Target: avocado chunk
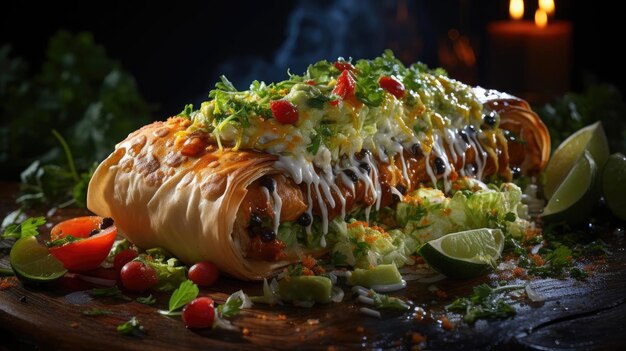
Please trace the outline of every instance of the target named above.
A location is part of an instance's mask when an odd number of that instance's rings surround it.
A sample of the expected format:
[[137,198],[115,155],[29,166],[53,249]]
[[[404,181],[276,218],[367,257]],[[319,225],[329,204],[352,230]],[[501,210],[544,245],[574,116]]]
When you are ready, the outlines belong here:
[[402,283],[402,278],[395,264],[383,264],[369,269],[364,269],[356,268],[348,278],[346,282],[350,285],[358,285],[370,288],[377,285],[388,285]]
[[278,282],[278,288],[281,298],[286,301],[313,301],[317,303],[331,303],[331,297],[332,283],[329,278],[321,276],[296,276],[294,277],[286,277]]

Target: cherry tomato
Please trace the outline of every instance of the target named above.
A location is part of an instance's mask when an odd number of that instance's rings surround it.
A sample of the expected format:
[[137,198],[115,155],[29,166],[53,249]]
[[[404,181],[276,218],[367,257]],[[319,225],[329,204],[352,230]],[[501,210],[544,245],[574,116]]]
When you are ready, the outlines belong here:
[[292,124],[298,121],[299,115],[297,108],[290,102],[286,100],[275,100],[270,102],[270,106],[272,113],[278,122],[285,124]]
[[356,81],[352,73],[348,70],[344,70],[337,79],[336,87],[333,89],[333,93],[339,96],[345,101],[356,101],[355,92]]
[[[74,272],[84,272],[98,268],[108,255],[117,234],[117,229],[112,223],[110,218],[106,219],[96,216],[88,216],[84,217],[79,217],[61,222],[54,227],[51,232],[51,240],[55,240],[64,238],[70,235],[80,240],[67,243],[63,245],[50,248],[50,253],[62,262],[65,268]],[[100,229],[104,221],[106,228]]]
[[219,276],[219,271],[216,265],[209,261],[205,261],[194,264],[190,269],[188,275],[189,279],[199,286],[203,286],[207,287],[213,285],[217,280]]
[[131,291],[138,292],[143,292],[155,286],[158,282],[155,270],[142,262],[136,261],[132,261],[125,264],[121,270],[120,277],[123,287]]
[[335,68],[339,70],[340,71],[348,70],[352,71],[356,68],[350,63],[345,61],[338,61],[333,64]]
[[382,88],[390,93],[400,99],[404,96],[405,92],[405,88],[402,82],[391,76],[383,76],[379,79],[379,83]]
[[129,262],[130,262],[138,256],[138,254],[135,250],[131,249],[127,249],[120,251],[114,258],[114,267],[115,271],[119,273],[124,266],[125,265]]
[[211,327],[215,318],[215,309],[213,300],[209,297],[199,297],[192,301],[183,308],[182,317],[185,326],[189,328],[207,328]]

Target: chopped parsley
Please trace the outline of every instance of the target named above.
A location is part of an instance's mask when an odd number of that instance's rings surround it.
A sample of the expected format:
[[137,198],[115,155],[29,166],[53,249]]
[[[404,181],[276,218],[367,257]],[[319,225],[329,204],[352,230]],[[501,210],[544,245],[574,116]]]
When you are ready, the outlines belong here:
[[2,239],[18,239],[33,236],[39,235],[38,228],[46,224],[46,217],[31,217],[18,224],[14,223],[7,226],[7,227],[2,235]]
[[117,326],[117,332],[124,335],[135,336],[141,336],[144,332],[144,328],[136,317],[133,316],[130,320]]
[[479,319],[507,318],[516,314],[516,310],[512,306],[505,302],[505,291],[524,289],[524,285],[509,285],[493,288],[486,284],[477,285],[473,290],[473,294],[468,297],[458,298],[450,304],[446,306],[447,310],[460,312],[463,316],[463,320],[468,324],[472,325]]

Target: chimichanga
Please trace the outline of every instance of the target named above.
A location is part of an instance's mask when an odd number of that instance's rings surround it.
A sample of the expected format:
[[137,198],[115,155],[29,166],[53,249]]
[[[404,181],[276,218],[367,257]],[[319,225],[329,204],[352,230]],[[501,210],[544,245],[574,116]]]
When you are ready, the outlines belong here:
[[341,60],[333,64],[321,61],[311,66],[303,76],[290,75],[289,80],[268,85],[254,81],[248,91],[238,91],[225,79],[211,92],[210,99],[197,110],[188,107],[178,116],[146,126],[128,136],[97,169],[89,185],[88,208],[99,215],[113,217],[119,229],[129,240],[144,248],[159,246],[170,251],[187,264],[210,259],[224,272],[242,279],[261,279],[307,254],[319,257],[333,244],[333,226],[357,215],[367,218],[370,213],[395,204],[417,188],[427,185],[449,191],[453,181],[460,177],[511,179],[516,173],[537,175],[549,161],[550,141],[546,128],[524,101],[504,94],[466,86],[420,64],[405,67],[389,53],[373,60],[360,60],[354,65]]

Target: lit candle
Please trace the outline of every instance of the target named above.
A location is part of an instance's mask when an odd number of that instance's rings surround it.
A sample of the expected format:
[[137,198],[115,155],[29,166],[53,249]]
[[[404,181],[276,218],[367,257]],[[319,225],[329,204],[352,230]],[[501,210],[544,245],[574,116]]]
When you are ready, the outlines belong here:
[[[569,89],[570,52],[571,48],[571,23],[563,21],[548,21],[548,14],[554,13],[554,2],[550,0],[539,0],[539,8],[535,14],[535,22],[519,20],[500,21],[489,24],[488,28],[489,42],[488,68],[490,84],[495,88],[516,93],[532,101],[543,101],[562,94]],[[511,17],[521,19],[523,15],[524,7],[523,0],[511,0],[509,10]]]

